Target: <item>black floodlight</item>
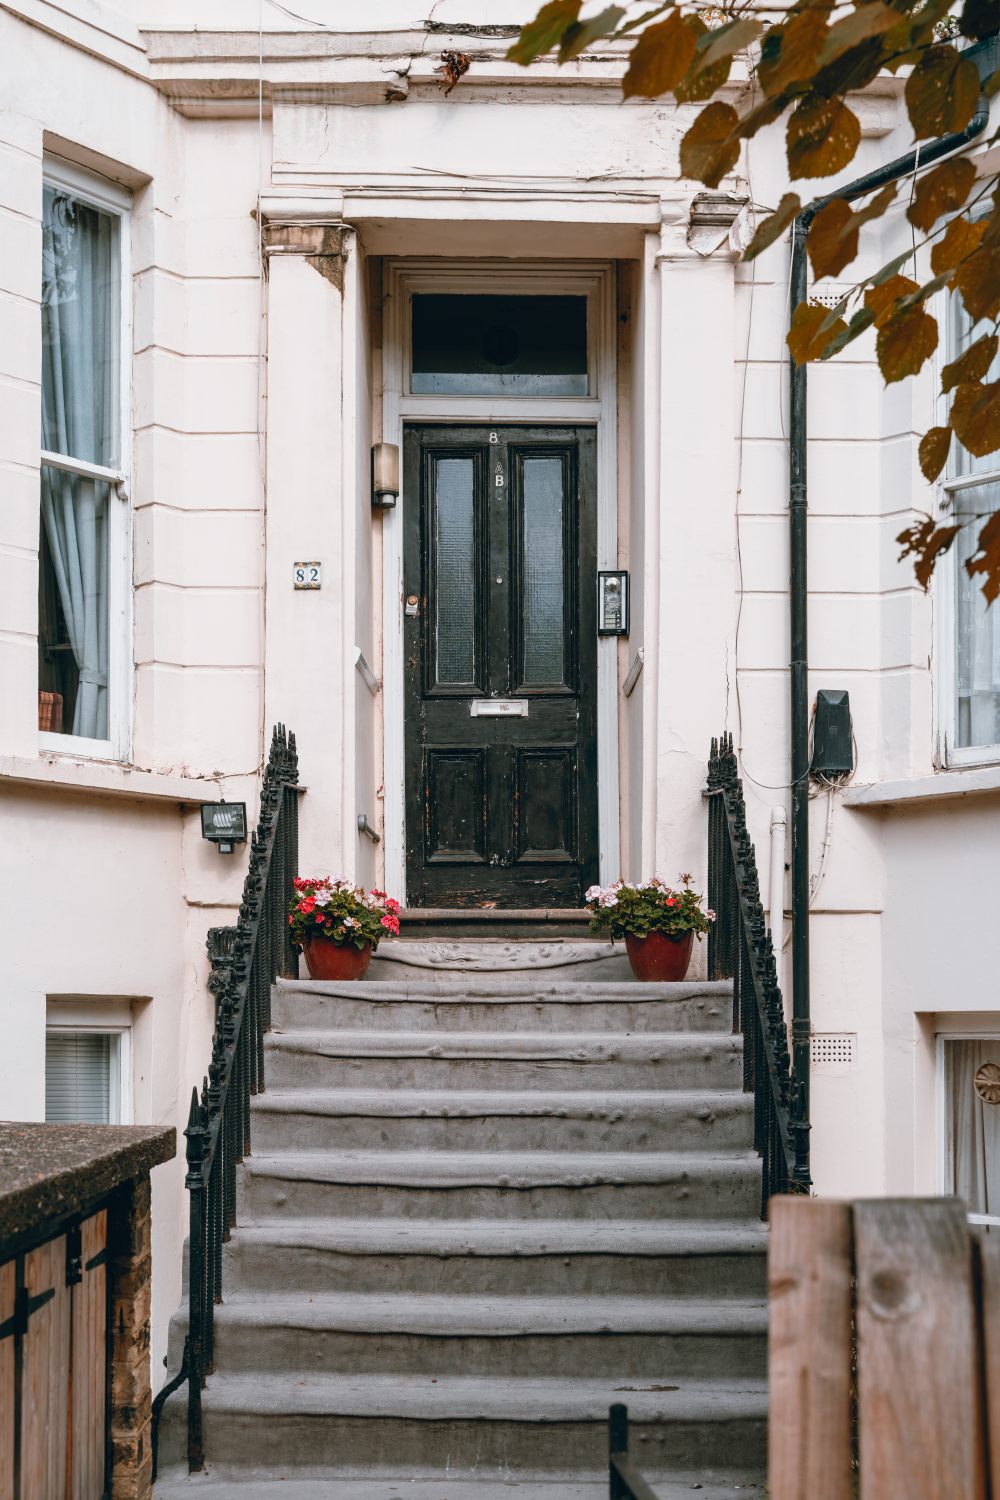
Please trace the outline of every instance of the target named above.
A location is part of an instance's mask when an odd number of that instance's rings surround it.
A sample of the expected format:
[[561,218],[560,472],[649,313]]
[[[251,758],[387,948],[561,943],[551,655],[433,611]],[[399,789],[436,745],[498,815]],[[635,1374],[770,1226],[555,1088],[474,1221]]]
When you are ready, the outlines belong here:
[[203,803],[201,807],[202,838],[217,844],[220,853],[231,854],[236,843],[245,843],[247,838],[246,804],[242,802]]

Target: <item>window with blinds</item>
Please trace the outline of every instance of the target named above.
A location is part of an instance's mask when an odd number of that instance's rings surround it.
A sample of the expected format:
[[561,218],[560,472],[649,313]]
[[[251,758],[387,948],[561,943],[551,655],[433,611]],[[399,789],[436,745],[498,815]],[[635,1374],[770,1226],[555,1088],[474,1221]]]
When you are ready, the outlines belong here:
[[119,1115],[118,1063],[120,1040],[117,1034],[85,1031],[48,1030],[46,1037],[46,1121],[58,1123],[117,1123]]

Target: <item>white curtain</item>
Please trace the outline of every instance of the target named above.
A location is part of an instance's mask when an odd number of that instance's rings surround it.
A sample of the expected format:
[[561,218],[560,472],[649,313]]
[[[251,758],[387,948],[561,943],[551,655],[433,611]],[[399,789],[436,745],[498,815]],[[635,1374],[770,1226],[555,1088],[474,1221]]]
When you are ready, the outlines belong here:
[[978,1069],[988,1062],[1000,1063],[1000,1041],[946,1041],[949,1122],[951,1146],[952,1190],[963,1199],[971,1212],[1000,1215],[1000,1106],[984,1102],[976,1092],[974,1079]]
[[[117,462],[118,342],[120,319],[119,220],[46,185],[43,215],[43,444],[48,451],[110,467]],[[72,727],[72,734],[101,739],[108,737],[109,596],[108,485],[46,466],[42,469],[41,510],[79,681]]]

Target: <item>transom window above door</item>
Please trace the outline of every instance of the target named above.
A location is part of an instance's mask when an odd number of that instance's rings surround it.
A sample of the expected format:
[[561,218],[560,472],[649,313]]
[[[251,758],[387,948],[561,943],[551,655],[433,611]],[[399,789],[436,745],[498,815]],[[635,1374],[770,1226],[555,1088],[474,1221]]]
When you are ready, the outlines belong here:
[[589,393],[588,340],[588,298],[582,295],[538,294],[414,293],[411,303],[411,356],[410,389],[414,395],[454,394],[480,396],[586,397]]

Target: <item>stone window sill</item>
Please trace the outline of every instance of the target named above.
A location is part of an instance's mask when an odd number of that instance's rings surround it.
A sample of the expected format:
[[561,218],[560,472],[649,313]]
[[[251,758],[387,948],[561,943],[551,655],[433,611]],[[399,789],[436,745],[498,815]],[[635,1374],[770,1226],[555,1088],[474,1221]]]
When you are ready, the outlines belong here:
[[844,803],[860,810],[909,805],[931,804],[945,800],[1000,792],[1000,763],[971,769],[942,771],[933,775],[848,787],[843,796]]
[[165,775],[131,768],[118,763],[78,760],[65,755],[43,754],[36,758],[0,755],[0,784],[36,787],[40,791],[54,791],[158,802],[186,803],[195,806],[218,799],[221,791],[217,782],[190,777]]

